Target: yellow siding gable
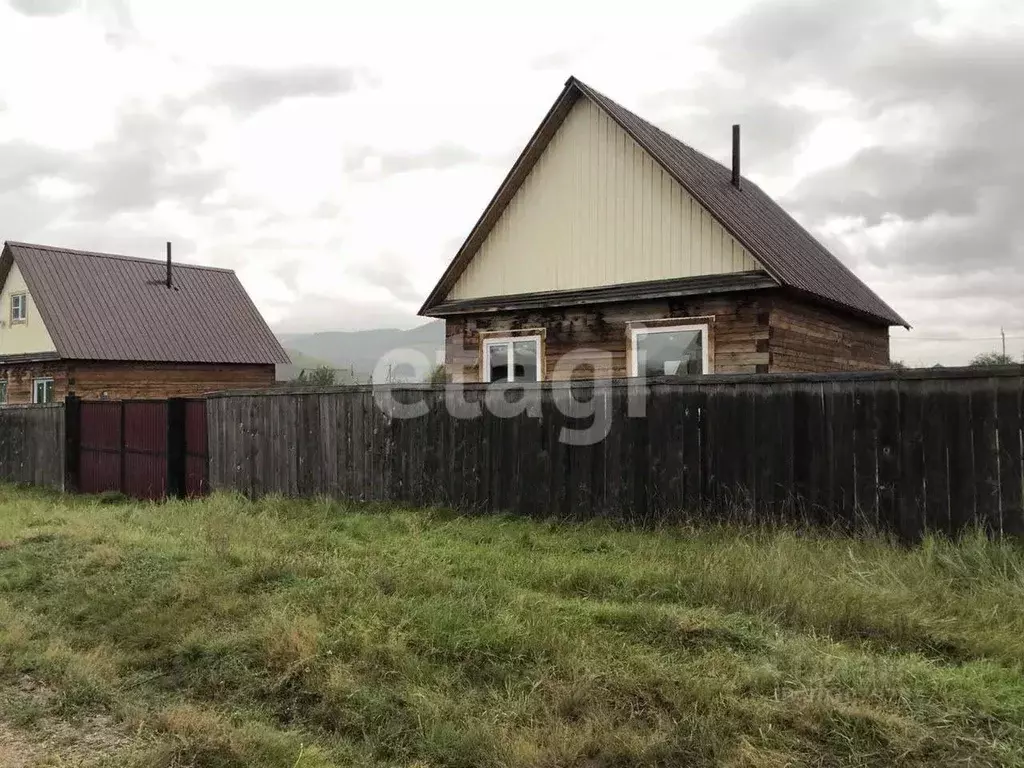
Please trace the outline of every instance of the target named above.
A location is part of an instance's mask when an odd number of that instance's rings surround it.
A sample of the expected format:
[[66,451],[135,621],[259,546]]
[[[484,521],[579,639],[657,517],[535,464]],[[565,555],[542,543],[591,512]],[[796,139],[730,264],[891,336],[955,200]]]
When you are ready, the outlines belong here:
[[570,290],[663,279],[758,270],[762,267],[720,224],[603,111],[586,97],[578,100],[446,298],[451,300],[542,291]]
[[[47,352],[55,352],[56,348],[34,302],[29,294],[24,278],[16,263],[12,266],[0,293],[0,356]],[[12,323],[11,295],[24,294],[28,297],[25,322]]]

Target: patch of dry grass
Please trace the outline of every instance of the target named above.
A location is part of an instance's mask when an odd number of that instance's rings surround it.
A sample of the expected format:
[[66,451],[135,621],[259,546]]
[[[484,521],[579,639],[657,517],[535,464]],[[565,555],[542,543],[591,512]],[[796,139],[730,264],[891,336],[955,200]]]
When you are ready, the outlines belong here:
[[[253,503],[229,495],[193,503],[112,505],[0,487],[0,710],[0,733],[39,764],[317,768],[323,766],[600,766],[1024,765],[1024,551],[1012,542],[928,540],[917,548],[789,531],[670,528],[656,532],[617,530],[598,524],[572,525],[271,498]],[[26,679],[47,695],[26,695]]]

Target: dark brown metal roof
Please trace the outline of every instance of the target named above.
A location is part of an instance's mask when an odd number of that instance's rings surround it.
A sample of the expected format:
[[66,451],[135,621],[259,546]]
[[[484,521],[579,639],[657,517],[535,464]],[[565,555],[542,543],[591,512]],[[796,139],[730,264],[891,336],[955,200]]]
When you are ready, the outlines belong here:
[[731,183],[731,170],[656,127],[572,76],[560,95],[419,313],[427,314],[443,300],[503,211],[578,98],[587,97],[602,109],[734,236],[781,286],[886,325],[910,325],[753,182],[743,178],[739,189]]
[[232,270],[173,263],[172,289],[166,286],[166,262],[8,241],[0,258],[0,277],[8,273],[12,260],[19,268],[60,358],[75,359],[202,363],[285,364],[289,359]]

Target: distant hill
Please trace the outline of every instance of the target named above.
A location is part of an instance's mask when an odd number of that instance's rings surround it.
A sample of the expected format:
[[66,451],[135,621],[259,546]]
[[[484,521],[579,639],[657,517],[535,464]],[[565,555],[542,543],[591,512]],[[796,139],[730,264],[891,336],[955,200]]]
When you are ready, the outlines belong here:
[[322,359],[308,355],[299,350],[286,347],[285,350],[291,361],[291,365],[278,365],[276,368],[276,377],[278,381],[289,381],[297,377],[301,371],[315,369],[324,366],[334,367],[332,364]]
[[[444,348],[444,321],[436,320],[409,330],[379,329],[360,331],[329,331],[301,334],[291,333],[279,334],[278,337],[292,359],[293,365],[288,369],[295,372],[285,378],[292,378],[303,368],[313,368],[326,364],[344,372],[354,371],[357,381],[366,382],[379,363],[383,371],[390,363],[393,377],[399,380],[422,380],[436,363]],[[402,350],[411,351],[416,359],[414,366],[401,365]],[[281,366],[278,371],[278,379],[282,378]]]

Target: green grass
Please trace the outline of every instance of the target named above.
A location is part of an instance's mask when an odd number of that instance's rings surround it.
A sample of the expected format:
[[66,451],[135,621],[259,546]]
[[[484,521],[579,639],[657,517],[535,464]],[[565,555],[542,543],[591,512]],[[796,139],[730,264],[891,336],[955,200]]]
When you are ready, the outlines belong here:
[[42,765],[235,766],[466,766],[600,767],[707,765],[1024,765],[1024,549],[1012,542],[927,540],[916,548],[782,530],[668,528],[657,532],[623,531],[602,524],[558,525],[502,517],[466,518],[445,513],[271,498],[253,503],[231,496],[167,505],[105,503],[0,487],[0,764],[5,738]]

